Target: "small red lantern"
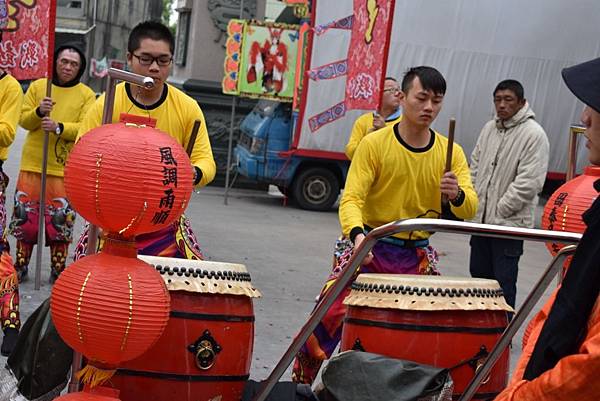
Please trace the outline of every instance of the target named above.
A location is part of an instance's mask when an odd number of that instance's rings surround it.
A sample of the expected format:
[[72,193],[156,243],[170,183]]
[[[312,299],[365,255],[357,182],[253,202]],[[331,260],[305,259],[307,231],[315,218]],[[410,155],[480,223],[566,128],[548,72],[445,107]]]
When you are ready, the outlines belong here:
[[139,356],[149,348],[161,335],[169,319],[170,305],[169,294],[159,273],[148,264],[138,259],[134,242],[126,242],[106,238],[103,252],[83,258],[72,264],[60,275],[53,288],[51,298],[51,310],[52,318],[59,333],[66,343],[89,359],[90,364],[105,369],[114,369],[120,362],[130,360]]
[[60,401],[117,401],[121,399],[118,397],[120,392],[116,389],[105,387],[97,387],[91,388],[90,386],[86,386],[82,392],[77,392],[64,395],[55,399],[55,400]]
[[[587,166],[583,174],[565,183],[554,192],[546,204],[542,218],[542,229],[560,231],[582,233],[586,230],[586,226],[582,219],[582,215],[592,204],[598,195],[598,192],[594,189],[593,185],[596,180],[600,179],[600,167],[592,166]],[[547,246],[553,256],[564,247],[564,244],[552,243],[547,243]]]
[[153,128],[128,124],[119,123],[99,126],[82,137],[70,152],[65,171],[65,188],[69,199],[80,214],[91,223],[103,228],[107,232],[117,233],[121,236],[131,238],[137,234],[157,231],[167,226],[180,217],[187,205],[191,194],[193,182],[193,172],[190,160],[182,147],[170,136]]

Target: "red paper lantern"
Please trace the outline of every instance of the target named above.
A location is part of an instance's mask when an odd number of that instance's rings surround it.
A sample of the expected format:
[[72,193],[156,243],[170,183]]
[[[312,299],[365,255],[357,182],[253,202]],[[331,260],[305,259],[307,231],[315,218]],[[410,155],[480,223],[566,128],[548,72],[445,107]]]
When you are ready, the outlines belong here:
[[[596,180],[600,179],[600,167],[589,166],[584,169],[584,174],[577,177],[565,183],[554,192],[546,204],[542,218],[542,229],[560,231],[582,233],[586,230],[586,226],[582,219],[582,215],[592,204],[598,195],[598,192],[594,189],[593,184]],[[554,256],[565,244],[553,243],[546,243],[547,247]]]
[[77,392],[64,395],[55,399],[57,401],[115,401],[120,400],[119,395],[119,390],[111,388],[105,387],[99,387],[91,388],[87,385],[82,392]]
[[125,242],[107,238],[103,252],[83,258],[72,264],[60,275],[53,288],[51,298],[51,311],[53,320],[60,335],[66,343],[89,359],[92,365],[113,368],[122,361],[130,360],[139,356],[149,348],[161,335],[168,321],[170,309],[170,299],[168,291],[159,273],[147,263],[137,259],[134,242]]
[[153,128],[120,123],[100,126],[92,130],[82,137],[71,151],[65,169],[65,188],[69,199],[77,210],[85,219],[109,232],[116,233],[124,237],[132,237],[139,234],[157,231],[167,226],[180,217],[187,205],[191,194],[193,182],[193,172],[190,160],[182,147],[170,136]]

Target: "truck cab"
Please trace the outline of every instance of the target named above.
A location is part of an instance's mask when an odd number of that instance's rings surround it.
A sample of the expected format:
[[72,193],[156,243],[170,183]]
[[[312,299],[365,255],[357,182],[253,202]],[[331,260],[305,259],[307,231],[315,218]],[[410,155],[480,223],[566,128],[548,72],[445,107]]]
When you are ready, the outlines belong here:
[[292,148],[294,119],[290,104],[267,100],[260,100],[252,111],[242,121],[240,127],[241,134],[234,152],[238,173],[257,182],[275,185],[297,205],[303,209],[323,211],[330,210],[335,203],[344,184],[350,162],[344,156],[333,159],[328,155]]

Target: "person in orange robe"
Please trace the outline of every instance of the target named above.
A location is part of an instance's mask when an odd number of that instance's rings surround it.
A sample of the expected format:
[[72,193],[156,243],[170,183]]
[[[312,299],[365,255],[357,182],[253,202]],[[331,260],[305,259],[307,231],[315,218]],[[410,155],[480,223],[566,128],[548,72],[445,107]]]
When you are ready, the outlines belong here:
[[[568,270],[560,287],[555,292],[529,325],[530,333],[509,386],[496,397],[495,401],[596,401],[600,399],[600,196],[582,216],[587,226]],[[563,79],[571,91],[586,105],[581,118],[586,128],[587,147],[589,151],[589,160],[593,165],[600,166],[600,58],[562,70]],[[600,179],[594,183],[594,188],[600,193]]]

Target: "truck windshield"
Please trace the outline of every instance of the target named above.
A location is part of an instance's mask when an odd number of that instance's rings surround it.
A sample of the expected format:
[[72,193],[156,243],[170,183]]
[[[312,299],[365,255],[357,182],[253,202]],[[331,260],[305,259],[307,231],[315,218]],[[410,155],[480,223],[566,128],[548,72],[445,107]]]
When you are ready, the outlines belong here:
[[270,117],[274,112],[276,108],[279,104],[279,102],[268,100],[260,100],[255,107],[254,110],[256,112],[263,117]]

